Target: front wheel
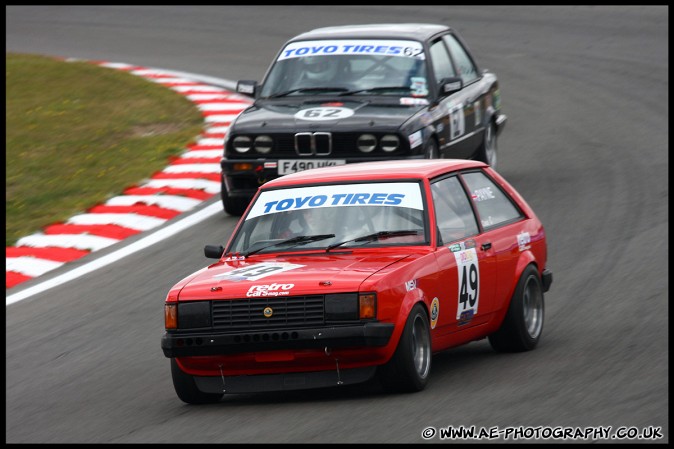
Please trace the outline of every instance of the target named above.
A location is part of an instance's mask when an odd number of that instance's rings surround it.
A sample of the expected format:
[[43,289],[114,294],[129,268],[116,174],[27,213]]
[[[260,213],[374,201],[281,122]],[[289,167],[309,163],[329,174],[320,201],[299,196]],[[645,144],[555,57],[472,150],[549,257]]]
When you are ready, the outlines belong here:
[[541,281],[535,266],[529,264],[522,274],[512,297],[507,313],[499,330],[489,336],[489,341],[494,350],[498,352],[521,352],[533,349],[538,343],[542,333],[544,313],[544,300]]
[[439,158],[439,152],[437,143],[433,137],[431,137],[426,145],[424,149],[424,158],[427,159],[435,159]]
[[423,390],[427,383],[431,367],[431,342],[429,322],[425,309],[421,304],[416,304],[412,309],[408,317],[396,351],[388,363],[379,367],[379,379],[386,390],[396,392],[414,392]]
[[497,142],[497,134],[495,126],[493,122],[489,122],[485,130],[483,142],[478,150],[477,159],[489,165],[495,169],[497,165],[497,151],[498,147]]
[[197,404],[216,403],[220,401],[224,394],[204,393],[197,388],[194,377],[182,371],[173,357],[171,359],[171,371],[174,388],[179,398],[184,402],[190,404]]
[[228,214],[234,216],[241,216],[245,211],[247,207],[249,202],[245,199],[239,198],[233,198],[228,195],[224,182],[221,182],[221,197],[223,205],[224,211]]

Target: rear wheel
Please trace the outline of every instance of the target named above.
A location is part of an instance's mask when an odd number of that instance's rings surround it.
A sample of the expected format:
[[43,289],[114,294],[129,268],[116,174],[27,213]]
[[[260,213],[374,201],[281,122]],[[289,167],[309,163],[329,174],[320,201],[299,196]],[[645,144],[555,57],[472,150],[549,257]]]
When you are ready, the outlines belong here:
[[182,371],[173,357],[171,359],[171,372],[175,390],[179,398],[183,401],[189,404],[196,404],[217,403],[222,399],[223,394],[204,393],[198,389],[194,380],[194,377]]
[[478,150],[477,156],[479,160],[488,164],[493,168],[496,168],[497,164],[497,151],[498,147],[497,142],[497,135],[495,126],[493,122],[489,122],[485,130],[483,142]]
[[431,367],[431,342],[429,322],[425,309],[421,304],[416,304],[412,309],[408,317],[397,348],[391,360],[379,368],[379,379],[386,390],[397,392],[414,392],[423,390],[427,383]]
[[508,311],[501,326],[498,331],[488,337],[491,345],[497,352],[521,352],[534,349],[538,342],[542,333],[544,313],[544,300],[541,281],[535,266],[529,264],[521,276],[510,303]]

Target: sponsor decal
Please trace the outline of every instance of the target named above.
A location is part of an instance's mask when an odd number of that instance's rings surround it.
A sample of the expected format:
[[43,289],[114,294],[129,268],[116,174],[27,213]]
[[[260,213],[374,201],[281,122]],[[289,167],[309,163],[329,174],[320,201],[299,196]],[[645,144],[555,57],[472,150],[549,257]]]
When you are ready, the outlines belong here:
[[477,253],[475,248],[471,248],[465,250],[454,252],[457,267],[459,291],[458,292],[458,303],[456,319],[460,320],[468,314],[472,317],[477,314],[479,299],[479,265]]
[[297,119],[311,121],[325,121],[341,119],[349,117],[354,114],[354,110],[342,107],[312,107],[314,108],[303,109],[297,112],[294,116]]
[[451,128],[451,132],[450,139],[456,139],[462,136],[465,132],[465,118],[464,113],[463,104],[459,103],[459,104],[449,107],[449,112]]
[[261,263],[253,264],[224,273],[216,275],[213,278],[222,278],[223,280],[238,281],[251,281],[256,280],[275,274],[302,267],[305,265],[294,264],[283,262],[265,262]]
[[430,325],[432,330],[436,327],[439,315],[439,301],[437,297],[435,297],[432,302],[431,306],[430,315],[431,321]]
[[455,252],[462,251],[473,248],[475,248],[476,242],[472,239],[470,239],[463,242],[453,244],[448,247],[449,248],[451,252]]
[[[410,88],[413,96],[427,96],[429,92],[427,88],[427,82],[425,77],[410,77],[411,84]],[[428,104],[428,102],[425,103]]]
[[420,42],[403,40],[379,40],[359,39],[341,40],[328,40],[306,41],[294,42],[287,45],[279,55],[278,61],[294,58],[313,56],[338,55],[373,55],[406,57],[425,60],[425,55],[423,51],[423,47]]
[[523,232],[517,235],[517,240],[518,246],[520,251],[524,251],[530,249],[530,245],[531,239],[530,234],[527,232]]
[[346,207],[366,205],[371,206],[390,206],[410,208],[423,210],[423,201],[418,183],[373,183],[371,184],[357,184],[305,187],[276,190],[262,192],[253,205],[246,219],[251,219],[261,215],[271,214],[286,211],[325,207]]
[[410,148],[414,148],[422,144],[423,140],[422,138],[422,134],[421,130],[418,131],[408,136],[408,137],[410,145]]
[[410,106],[424,106],[429,104],[428,100],[424,98],[419,98],[401,97],[400,99],[400,103],[401,105]]
[[461,326],[466,324],[470,322],[472,319],[474,315],[474,311],[472,310],[467,310],[469,311],[462,312],[458,320],[458,325]]
[[412,280],[405,282],[405,285],[406,289],[408,292],[417,288],[417,280],[415,279],[413,280]]
[[477,202],[485,201],[486,200],[495,199],[495,196],[490,186],[474,190],[472,194],[472,198]]
[[478,100],[473,104],[474,109],[475,125],[477,127],[482,124],[481,123],[482,119],[481,102],[482,101]]
[[246,295],[248,297],[259,297],[282,296],[286,296],[290,294],[290,290],[294,287],[294,284],[281,284],[273,283],[271,284],[257,285],[251,286]]

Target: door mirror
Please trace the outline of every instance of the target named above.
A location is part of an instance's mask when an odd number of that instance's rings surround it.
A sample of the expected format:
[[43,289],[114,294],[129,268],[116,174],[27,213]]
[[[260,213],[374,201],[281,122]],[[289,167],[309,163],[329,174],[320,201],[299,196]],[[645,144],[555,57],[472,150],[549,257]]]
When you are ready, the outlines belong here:
[[220,245],[219,246],[211,245],[206,245],[204,248],[204,253],[207,258],[218,259],[220,259],[224,251],[224,247]]
[[238,93],[246,95],[254,98],[257,90],[257,81],[251,80],[241,80],[237,82],[236,91]]
[[448,78],[443,78],[440,83],[438,96],[442,97],[451,95],[459,91],[463,88],[463,82],[461,78],[457,77],[450,77]]

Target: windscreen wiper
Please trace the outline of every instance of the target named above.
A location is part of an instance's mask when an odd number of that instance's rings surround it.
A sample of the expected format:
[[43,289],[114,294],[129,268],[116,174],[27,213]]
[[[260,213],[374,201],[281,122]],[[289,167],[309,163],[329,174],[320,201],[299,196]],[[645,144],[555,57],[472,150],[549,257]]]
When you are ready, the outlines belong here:
[[326,253],[332,249],[351,242],[356,242],[375,241],[384,238],[411,235],[418,235],[420,231],[416,230],[398,230],[394,231],[381,231],[340,242],[330,245],[326,249]]
[[244,253],[244,257],[247,257],[251,255],[259,252],[265,249],[277,246],[290,245],[298,245],[335,237],[335,234],[319,234],[321,235],[302,236],[298,236],[287,239],[264,246]]
[[342,87],[312,87],[308,88],[299,88],[273,94],[266,98],[277,98],[289,95],[293,93],[304,92],[313,92],[330,91],[334,91],[347,92],[349,89]]
[[358,93],[369,92],[377,92],[393,90],[403,90],[409,92],[411,87],[407,86],[383,86],[381,87],[376,87],[365,89],[355,90],[344,92],[339,94],[339,96],[344,96],[353,95]]

